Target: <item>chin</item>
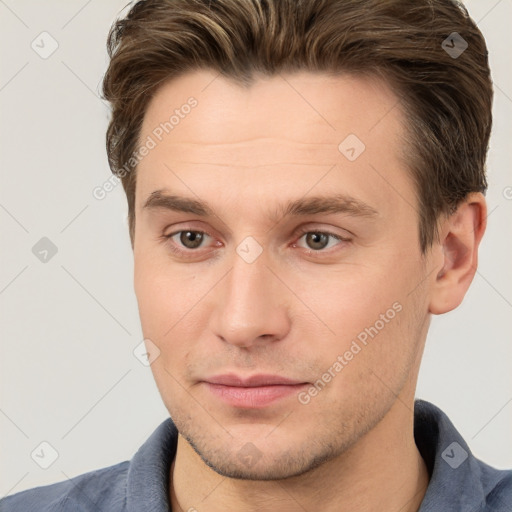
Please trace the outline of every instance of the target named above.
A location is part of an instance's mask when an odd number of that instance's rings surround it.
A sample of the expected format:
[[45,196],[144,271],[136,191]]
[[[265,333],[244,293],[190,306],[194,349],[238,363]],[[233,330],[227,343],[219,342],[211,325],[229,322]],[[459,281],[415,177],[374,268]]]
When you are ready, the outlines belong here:
[[310,451],[300,448],[298,444],[287,448],[282,440],[274,446],[267,442],[264,448],[260,443],[260,448],[250,442],[243,444],[240,448],[233,450],[233,443],[224,447],[219,447],[212,449],[200,447],[192,439],[186,439],[205,464],[221,476],[235,479],[260,481],[283,480],[305,474],[315,469],[334,457],[333,447],[323,445],[318,452],[313,451],[315,446],[308,442],[304,443]]

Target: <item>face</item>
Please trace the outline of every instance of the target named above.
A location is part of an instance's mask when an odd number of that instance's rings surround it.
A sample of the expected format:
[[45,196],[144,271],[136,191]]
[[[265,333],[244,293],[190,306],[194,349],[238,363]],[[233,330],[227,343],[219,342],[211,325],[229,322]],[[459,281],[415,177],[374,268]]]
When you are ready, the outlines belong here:
[[402,158],[404,123],[395,95],[381,82],[355,77],[304,73],[259,79],[248,89],[205,71],[190,73],[163,85],[150,102],[139,138],[149,148],[138,165],[134,248],[136,292],[143,331],[150,354],[158,355],[151,366],[161,396],[180,433],[207,464],[220,474],[236,478],[275,479],[299,475],[346,452],[387,414],[400,396],[413,396],[419,356],[428,324],[429,266],[419,247],[416,193]]

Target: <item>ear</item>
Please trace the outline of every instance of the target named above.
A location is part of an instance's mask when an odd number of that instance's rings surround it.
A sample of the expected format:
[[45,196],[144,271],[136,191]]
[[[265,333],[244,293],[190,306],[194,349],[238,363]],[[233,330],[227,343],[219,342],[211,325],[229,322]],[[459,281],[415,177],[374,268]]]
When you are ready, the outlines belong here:
[[460,305],[474,277],[477,268],[478,258],[478,248],[486,227],[487,209],[485,198],[482,193],[471,193],[455,212],[444,219],[439,227],[439,258],[436,257],[436,267],[438,262],[441,268],[438,272],[432,287],[429,312],[433,314],[441,314],[451,311]]

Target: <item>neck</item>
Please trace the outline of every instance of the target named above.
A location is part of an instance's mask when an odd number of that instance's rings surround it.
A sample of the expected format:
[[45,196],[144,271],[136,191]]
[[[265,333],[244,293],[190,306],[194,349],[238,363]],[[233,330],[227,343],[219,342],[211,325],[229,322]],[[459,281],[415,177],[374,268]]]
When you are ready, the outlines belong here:
[[399,397],[383,419],[371,430],[364,435],[348,450],[317,468],[302,475],[278,481],[253,481],[233,479],[221,476],[206,465],[183,437],[179,435],[176,457],[171,469],[171,505],[173,511],[186,511],[204,508],[212,512],[235,510],[243,512],[279,510],[285,512],[301,509],[325,512],[356,510],[360,512],[384,512],[391,511],[414,512],[418,510],[428,485],[428,472],[414,441],[413,424],[413,398],[403,402]]

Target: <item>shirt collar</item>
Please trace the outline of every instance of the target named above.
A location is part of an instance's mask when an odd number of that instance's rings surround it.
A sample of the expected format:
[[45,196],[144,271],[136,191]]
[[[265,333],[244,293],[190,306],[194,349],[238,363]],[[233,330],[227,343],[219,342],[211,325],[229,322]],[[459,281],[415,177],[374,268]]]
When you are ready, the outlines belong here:
[[444,510],[458,510],[472,512],[478,512],[484,509],[485,503],[485,494],[482,482],[481,462],[474,457],[465,441],[444,412],[432,404],[422,400],[415,400],[415,406],[414,433],[416,445],[427,466],[430,476],[430,482],[420,508],[418,512],[426,512]]
[[176,454],[178,432],[172,420],[168,418],[157,428],[149,438],[139,449],[131,460],[127,477],[126,504],[128,512],[139,512],[143,510],[149,512],[170,512],[169,493],[169,486],[170,468]]

